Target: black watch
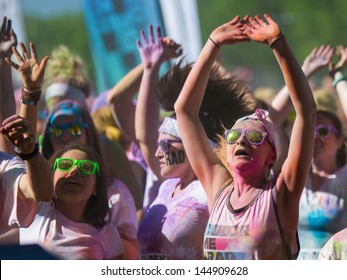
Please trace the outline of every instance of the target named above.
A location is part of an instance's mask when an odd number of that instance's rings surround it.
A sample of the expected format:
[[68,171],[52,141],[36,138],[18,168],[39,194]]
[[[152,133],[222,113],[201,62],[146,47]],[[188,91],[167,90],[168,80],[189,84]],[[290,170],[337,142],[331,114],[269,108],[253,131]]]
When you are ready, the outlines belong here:
[[26,154],[22,153],[22,151],[17,147],[16,146],[14,150],[16,154],[16,155],[20,157],[20,158],[24,160],[28,160],[34,157],[39,151],[39,143],[36,142],[35,144],[35,148],[34,149],[30,154]]

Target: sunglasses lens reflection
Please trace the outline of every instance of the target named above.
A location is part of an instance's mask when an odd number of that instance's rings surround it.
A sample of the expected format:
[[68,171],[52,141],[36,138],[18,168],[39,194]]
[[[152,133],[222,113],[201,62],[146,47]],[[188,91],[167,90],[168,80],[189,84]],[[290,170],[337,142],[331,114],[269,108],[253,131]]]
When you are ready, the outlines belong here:
[[49,132],[52,136],[56,137],[60,137],[62,133],[62,131],[61,127],[56,126],[53,126],[49,127]]
[[241,131],[236,129],[232,129],[228,131],[226,135],[226,140],[228,143],[232,143],[237,141],[240,137],[241,135]]
[[69,170],[72,166],[73,165],[73,161],[70,159],[60,159],[58,162],[58,168],[62,170]]
[[168,147],[167,149],[168,142],[167,144],[167,139],[164,139],[160,141],[159,140],[158,145],[163,153],[167,153]]
[[79,168],[82,169],[80,170],[86,174],[93,174],[95,172],[94,167],[95,166],[93,162],[89,161],[80,161]]
[[70,125],[68,129],[68,130],[70,134],[70,135],[75,136],[80,136],[82,132],[81,127],[81,126],[77,124],[72,124],[74,125]]
[[321,127],[317,129],[317,132],[318,136],[323,136],[323,137],[328,135],[329,133],[329,129],[326,127]]
[[264,138],[264,134],[260,131],[249,131],[247,135],[249,141],[254,144],[258,144],[262,143],[262,142]]

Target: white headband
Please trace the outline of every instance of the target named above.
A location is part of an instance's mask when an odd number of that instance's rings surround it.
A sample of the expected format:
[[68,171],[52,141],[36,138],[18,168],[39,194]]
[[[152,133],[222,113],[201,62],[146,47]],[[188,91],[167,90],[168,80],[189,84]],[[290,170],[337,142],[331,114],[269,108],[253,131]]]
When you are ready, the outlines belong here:
[[[165,117],[158,131],[160,133],[167,134],[175,137],[181,139],[181,135],[180,135],[178,127],[177,120],[169,117]],[[209,144],[212,149],[216,148],[216,142],[215,144],[212,140],[208,139]]]
[[49,102],[47,101],[53,97],[62,97],[75,101],[79,103],[83,106],[86,107],[87,105],[85,99],[86,98],[85,94],[81,90],[74,86],[73,85],[61,82],[56,82],[58,83],[54,83],[47,88],[45,95],[45,100],[47,104]]

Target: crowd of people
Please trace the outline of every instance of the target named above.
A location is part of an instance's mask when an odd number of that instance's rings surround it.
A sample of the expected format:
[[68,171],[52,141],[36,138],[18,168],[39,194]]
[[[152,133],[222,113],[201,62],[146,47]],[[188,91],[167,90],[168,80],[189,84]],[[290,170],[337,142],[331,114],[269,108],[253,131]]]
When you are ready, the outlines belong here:
[[[40,60],[34,42],[27,46],[18,42],[10,19],[3,17],[0,33],[0,246],[36,244],[56,259],[193,260],[221,260],[347,259],[347,171],[344,127],[341,115],[332,109],[321,107],[309,79],[318,71],[327,70],[343,117],[347,116],[347,80],[343,73],[347,60],[347,47],[322,45],[313,49],[300,66],[282,29],[269,14],[262,16],[238,16],[212,30],[195,63],[185,63],[182,46],[170,38],[163,36],[159,26],[139,30],[137,45],[141,62],[110,89],[91,99],[91,85],[82,60],[65,46],[59,46]],[[285,85],[269,102],[259,101],[246,82],[224,68],[219,60],[221,48],[233,48],[235,53],[246,42],[267,44],[278,63]],[[13,88],[11,68],[16,69],[23,85],[19,90]],[[161,64],[174,59],[180,59],[168,72],[160,76]]]

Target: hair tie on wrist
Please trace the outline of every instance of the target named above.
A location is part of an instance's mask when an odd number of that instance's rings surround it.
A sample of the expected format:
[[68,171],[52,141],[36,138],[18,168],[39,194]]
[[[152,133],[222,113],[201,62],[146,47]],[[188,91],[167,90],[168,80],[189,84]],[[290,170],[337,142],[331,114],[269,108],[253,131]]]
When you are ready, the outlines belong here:
[[214,45],[219,49],[220,49],[220,47],[210,36],[209,38]]
[[334,79],[332,84],[335,89],[337,85],[340,81],[346,80],[346,78],[343,74],[342,76],[337,77],[339,78]]

